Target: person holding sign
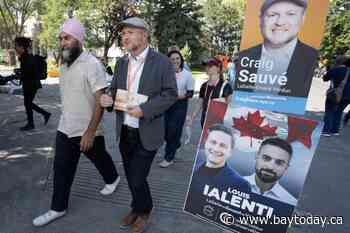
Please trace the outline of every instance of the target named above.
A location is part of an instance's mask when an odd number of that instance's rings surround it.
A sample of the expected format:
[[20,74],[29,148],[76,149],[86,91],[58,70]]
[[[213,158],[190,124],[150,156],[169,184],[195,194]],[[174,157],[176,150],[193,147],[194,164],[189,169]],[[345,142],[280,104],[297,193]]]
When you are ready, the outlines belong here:
[[203,83],[200,88],[199,96],[199,100],[198,104],[194,108],[193,112],[187,119],[187,123],[190,127],[192,125],[193,121],[199,112],[202,111],[201,116],[201,120],[200,120],[202,128],[203,128],[207,111],[209,104],[210,99],[218,99],[222,98],[228,103],[230,102],[231,96],[233,92],[232,88],[229,82],[225,81],[222,72],[222,64],[220,60],[214,58],[206,61],[206,72],[209,78],[209,80]]
[[262,142],[258,151],[256,157],[255,173],[250,176],[244,177],[250,184],[253,192],[264,196],[290,204],[296,206],[297,201],[289,192],[282,187],[279,183],[280,178],[284,175],[288,168],[291,160],[293,151],[291,145],[286,141],[282,139],[278,138],[269,138]]
[[[122,36],[122,45],[130,53],[116,62],[116,71],[111,86],[116,94],[116,98],[111,97],[106,94],[102,95],[100,100],[101,106],[106,107],[112,106],[115,98],[114,110],[116,111],[116,136],[120,139],[119,146],[123,162],[125,173],[132,196],[131,211],[120,221],[120,227],[125,228],[131,226],[133,233],[138,233],[143,232],[149,222],[149,219],[153,209],[153,203],[147,179],[151,165],[157,151],[164,141],[164,113],[177,99],[177,88],[175,76],[175,71],[173,66],[167,57],[149,48],[149,26],[143,19],[136,17],[131,17],[121,22]],[[125,98],[119,98],[117,93],[122,93]],[[130,105],[130,98],[134,99]],[[125,107],[119,108],[120,105]]]
[[239,64],[237,70],[237,80],[234,86],[236,90],[252,92],[263,92],[285,96],[302,97],[307,98],[313,75],[313,69],[316,64],[317,58],[317,50],[304,43],[298,39],[298,34],[304,22],[305,14],[308,4],[307,0],[265,0],[262,5],[260,11],[260,29],[263,39],[263,43],[251,48],[244,50],[239,53]]

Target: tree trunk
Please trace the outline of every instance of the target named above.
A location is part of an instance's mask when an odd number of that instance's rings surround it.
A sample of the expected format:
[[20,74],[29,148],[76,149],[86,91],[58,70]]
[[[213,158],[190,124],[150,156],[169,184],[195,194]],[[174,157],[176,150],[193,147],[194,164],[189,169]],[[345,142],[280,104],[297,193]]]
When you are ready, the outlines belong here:
[[56,63],[59,67],[59,62],[60,58],[59,54],[55,52],[53,52],[53,55]]
[[104,45],[103,59],[106,61],[107,61],[108,64],[108,51],[110,47],[106,42]]

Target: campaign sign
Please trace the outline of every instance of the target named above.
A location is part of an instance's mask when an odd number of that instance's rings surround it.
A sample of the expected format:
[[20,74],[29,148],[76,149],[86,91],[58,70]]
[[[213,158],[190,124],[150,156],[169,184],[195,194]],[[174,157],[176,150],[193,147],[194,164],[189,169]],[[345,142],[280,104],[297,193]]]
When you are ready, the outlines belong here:
[[[291,216],[303,187],[320,135],[324,123],[316,121],[273,112],[234,105],[228,105],[223,102],[211,101],[198,148],[194,166],[185,204],[184,211],[200,218],[237,233],[253,232],[257,233],[286,232],[288,224],[273,224],[276,217],[287,217]],[[259,222],[250,217],[261,217]]]
[[247,5],[244,26],[235,77],[234,92],[232,101],[237,104],[254,108],[263,109],[285,113],[291,113],[303,115],[305,111],[306,102],[312,81],[314,69],[317,65],[318,51],[323,35],[328,8],[329,3],[328,0],[288,0],[284,1],[264,0],[248,0]]

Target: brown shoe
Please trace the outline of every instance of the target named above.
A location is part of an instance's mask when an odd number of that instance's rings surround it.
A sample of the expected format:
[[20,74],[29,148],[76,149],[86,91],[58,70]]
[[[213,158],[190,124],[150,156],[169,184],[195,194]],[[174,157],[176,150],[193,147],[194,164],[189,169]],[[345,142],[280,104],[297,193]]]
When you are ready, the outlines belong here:
[[121,219],[120,224],[120,228],[124,229],[130,226],[135,222],[137,218],[137,214],[136,214],[132,212],[130,212],[130,213]]
[[136,221],[133,223],[132,228],[132,232],[135,233],[143,233],[146,229],[149,224],[152,211],[149,212],[151,213],[143,214],[137,217]]

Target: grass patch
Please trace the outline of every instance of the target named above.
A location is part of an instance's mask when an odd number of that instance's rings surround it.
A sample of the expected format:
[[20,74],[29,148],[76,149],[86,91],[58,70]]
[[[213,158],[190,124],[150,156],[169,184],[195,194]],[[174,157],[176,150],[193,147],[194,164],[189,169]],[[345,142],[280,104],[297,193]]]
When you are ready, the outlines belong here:
[[203,67],[199,67],[193,66],[191,68],[192,73],[195,72],[205,72],[204,68]]
[[195,79],[207,79],[207,74],[205,72],[201,71],[192,71],[192,77]]
[[205,72],[201,71],[192,71],[192,75],[205,74]]

